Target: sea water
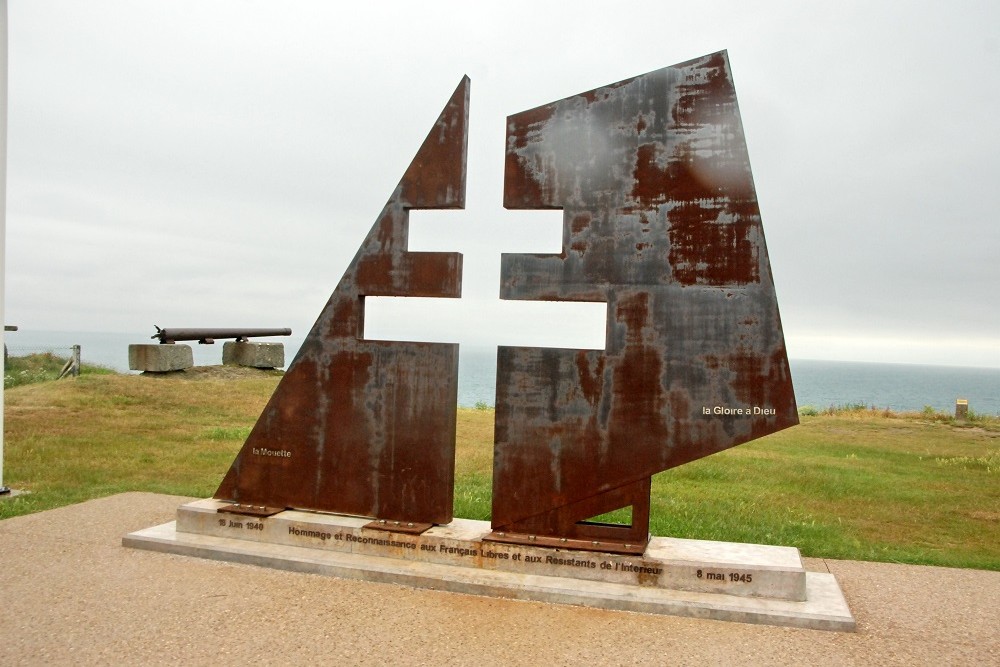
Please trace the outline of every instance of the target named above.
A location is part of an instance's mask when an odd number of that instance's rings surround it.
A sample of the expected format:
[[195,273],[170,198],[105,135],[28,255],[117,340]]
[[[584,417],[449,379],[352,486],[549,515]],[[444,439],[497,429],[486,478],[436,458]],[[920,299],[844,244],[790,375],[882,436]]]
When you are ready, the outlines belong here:
[[[919,411],[928,405],[936,411],[952,414],[957,398],[967,399],[971,410],[977,414],[1000,415],[1000,368],[983,368],[806,360],[792,359],[790,364],[797,403],[800,408],[810,406],[820,410],[831,406],[862,405],[899,411]],[[51,351],[67,357],[73,344],[80,344],[82,361],[128,373],[128,344],[153,343],[149,333],[76,333],[21,330],[7,333],[5,339],[11,355],[20,355],[40,351]],[[460,349],[459,384],[459,404],[468,408],[483,404],[492,406],[495,402],[496,348],[462,345]],[[222,345],[220,341],[214,345],[191,344],[196,365],[221,365]],[[286,362],[291,362],[304,338],[292,336],[253,340],[284,343]]]

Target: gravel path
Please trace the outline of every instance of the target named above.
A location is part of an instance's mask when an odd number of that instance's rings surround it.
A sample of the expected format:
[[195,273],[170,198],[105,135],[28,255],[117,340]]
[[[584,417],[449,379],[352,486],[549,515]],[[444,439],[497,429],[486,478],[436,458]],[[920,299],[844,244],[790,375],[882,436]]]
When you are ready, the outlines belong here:
[[648,615],[470,596],[286,572],[123,548],[120,539],[129,532],[172,520],[177,506],[191,499],[143,493],[128,493],[0,522],[0,664],[271,664],[534,665],[589,664],[876,665],[1000,665],[1000,572],[809,559],[806,567],[835,573],[858,622],[858,633],[838,633]]

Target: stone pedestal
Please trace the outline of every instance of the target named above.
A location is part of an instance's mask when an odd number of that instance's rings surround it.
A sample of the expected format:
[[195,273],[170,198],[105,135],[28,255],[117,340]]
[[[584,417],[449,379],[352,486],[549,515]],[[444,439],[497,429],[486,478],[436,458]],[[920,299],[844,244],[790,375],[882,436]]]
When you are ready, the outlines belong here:
[[178,344],[131,344],[129,348],[129,369],[147,372],[165,372],[183,370],[189,368],[194,365],[192,348],[188,345]]
[[484,539],[492,532],[488,522],[455,519],[448,525],[433,527],[419,535],[371,528],[370,519],[290,510],[264,517],[231,513],[226,502],[210,499],[188,503],[178,510],[177,521],[128,534],[122,542],[131,547],[324,574],[460,592],[633,611],[829,630],[853,631],[856,625],[833,574],[806,571],[796,548],[653,537],[641,556],[497,543]]
[[223,345],[223,365],[235,365],[258,368],[284,368],[284,348],[282,343],[244,342],[237,342],[229,341]]

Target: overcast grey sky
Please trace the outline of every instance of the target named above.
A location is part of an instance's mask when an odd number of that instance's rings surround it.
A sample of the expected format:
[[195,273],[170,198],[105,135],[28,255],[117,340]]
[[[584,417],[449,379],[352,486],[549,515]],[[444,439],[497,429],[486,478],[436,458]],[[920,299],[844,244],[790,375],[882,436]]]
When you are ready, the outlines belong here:
[[368,336],[481,344],[602,345],[603,306],[499,301],[499,253],[558,251],[559,212],[507,212],[501,206],[505,116],[724,48],[729,50],[790,357],[1000,367],[1000,270],[996,196],[1000,175],[1000,4],[994,0],[934,2],[385,2],[351,3],[262,1],[10,0],[6,320],[28,330],[152,332],[152,326],[287,326],[305,334],[463,73],[472,77],[467,209],[411,213],[411,249],[465,253],[464,299],[369,304]]

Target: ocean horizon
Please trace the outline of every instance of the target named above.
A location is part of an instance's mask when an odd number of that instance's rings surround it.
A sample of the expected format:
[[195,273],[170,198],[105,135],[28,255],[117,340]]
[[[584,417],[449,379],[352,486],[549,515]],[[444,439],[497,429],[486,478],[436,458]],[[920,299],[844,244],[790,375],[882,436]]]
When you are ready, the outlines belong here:
[[[820,410],[833,406],[858,405],[901,411],[920,411],[929,406],[939,412],[953,414],[957,398],[967,399],[973,413],[1000,416],[1000,368],[794,359],[789,360],[798,408],[810,407]],[[47,350],[66,357],[72,345],[80,345],[82,362],[107,367],[123,373],[136,372],[128,370],[128,344],[152,342],[150,334],[127,333],[30,331],[7,332],[5,339],[10,355],[18,356]],[[478,404],[493,406],[495,401],[496,347],[463,344],[460,348],[459,377],[459,406],[474,407]],[[192,344],[195,365],[221,365],[222,341],[213,345]],[[301,335],[254,340],[284,343],[286,364],[290,363],[304,339]]]

